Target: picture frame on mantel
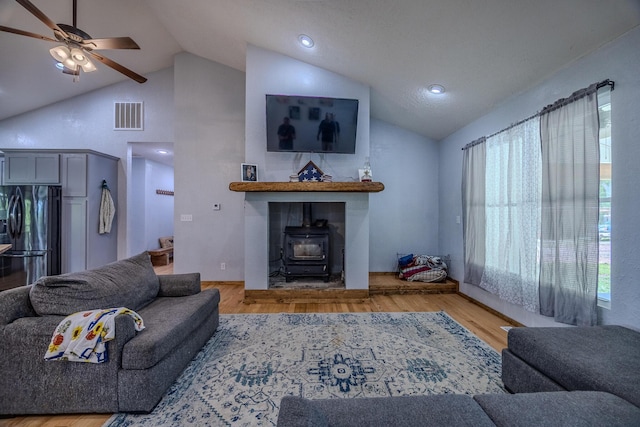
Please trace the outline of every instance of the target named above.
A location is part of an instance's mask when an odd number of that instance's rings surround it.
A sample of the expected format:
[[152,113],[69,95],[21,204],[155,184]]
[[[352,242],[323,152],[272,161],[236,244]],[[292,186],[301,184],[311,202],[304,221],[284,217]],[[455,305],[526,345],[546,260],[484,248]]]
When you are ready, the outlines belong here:
[[241,166],[241,182],[258,182],[258,168],[256,164],[242,163]]

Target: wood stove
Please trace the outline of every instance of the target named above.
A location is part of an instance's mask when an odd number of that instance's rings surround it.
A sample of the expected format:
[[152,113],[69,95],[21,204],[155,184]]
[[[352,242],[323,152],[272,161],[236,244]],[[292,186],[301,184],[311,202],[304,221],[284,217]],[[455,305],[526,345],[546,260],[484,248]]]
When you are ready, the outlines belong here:
[[329,250],[329,229],[326,225],[318,226],[304,226],[296,227],[289,226],[285,228],[284,235],[284,256],[285,278],[286,282],[290,282],[293,278],[300,277],[319,277],[323,278],[324,282],[328,282],[330,277]]
[[285,226],[284,231],[283,248],[282,253],[285,281],[290,283],[294,278],[305,277],[315,277],[322,278],[325,282],[329,282],[330,276],[330,230],[327,224],[327,220],[319,219],[312,221],[312,202],[303,202],[302,207],[302,226]]

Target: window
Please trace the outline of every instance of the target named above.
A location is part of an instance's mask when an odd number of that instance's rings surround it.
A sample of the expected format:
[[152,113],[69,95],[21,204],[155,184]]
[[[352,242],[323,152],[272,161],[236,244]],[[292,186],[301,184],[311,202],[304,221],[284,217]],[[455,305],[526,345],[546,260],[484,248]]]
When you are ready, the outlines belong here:
[[612,169],[611,152],[611,113],[610,90],[608,86],[599,90],[598,97],[600,128],[599,132],[600,150],[600,188],[599,221],[598,225],[599,245],[598,288],[598,299],[602,301],[610,301],[611,293],[611,204],[612,184],[611,173]]

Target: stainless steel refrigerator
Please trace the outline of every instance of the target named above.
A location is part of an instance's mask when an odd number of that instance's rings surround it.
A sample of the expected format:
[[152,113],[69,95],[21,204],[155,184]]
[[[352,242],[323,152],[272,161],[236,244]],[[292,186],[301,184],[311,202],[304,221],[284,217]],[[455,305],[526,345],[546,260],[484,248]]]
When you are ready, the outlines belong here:
[[44,185],[21,185],[17,186],[0,186],[0,244],[11,244],[10,250],[0,254],[0,291],[33,283],[41,276],[60,274],[61,268],[61,187]]

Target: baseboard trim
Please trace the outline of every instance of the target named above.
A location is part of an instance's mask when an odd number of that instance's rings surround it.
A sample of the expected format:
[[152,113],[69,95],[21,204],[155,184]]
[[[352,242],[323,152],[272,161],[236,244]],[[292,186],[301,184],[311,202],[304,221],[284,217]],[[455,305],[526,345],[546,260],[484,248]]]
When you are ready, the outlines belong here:
[[526,326],[517,321],[496,310],[465,294],[458,291],[457,294],[474,304],[479,306],[487,311],[517,327],[523,327]]

